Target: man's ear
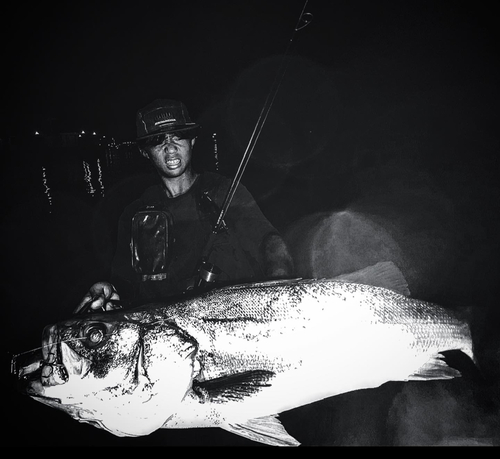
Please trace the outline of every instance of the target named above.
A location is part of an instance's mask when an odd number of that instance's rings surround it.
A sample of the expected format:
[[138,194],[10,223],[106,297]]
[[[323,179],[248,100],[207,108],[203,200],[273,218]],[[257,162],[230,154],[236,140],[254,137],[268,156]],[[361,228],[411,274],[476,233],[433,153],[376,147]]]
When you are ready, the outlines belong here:
[[193,148],[196,140],[196,137],[192,137],[194,138],[190,139],[191,141],[191,148]]

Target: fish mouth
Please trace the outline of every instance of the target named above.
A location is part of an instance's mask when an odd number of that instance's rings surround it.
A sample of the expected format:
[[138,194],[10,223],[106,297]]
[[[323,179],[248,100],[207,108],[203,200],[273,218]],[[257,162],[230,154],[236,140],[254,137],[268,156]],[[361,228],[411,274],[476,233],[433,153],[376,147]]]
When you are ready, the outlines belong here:
[[26,395],[45,398],[45,389],[51,386],[63,384],[67,382],[69,378],[67,369],[62,362],[61,353],[59,346],[57,327],[54,325],[45,327],[42,339],[42,347],[13,356],[11,360],[11,373],[16,377],[18,390]]

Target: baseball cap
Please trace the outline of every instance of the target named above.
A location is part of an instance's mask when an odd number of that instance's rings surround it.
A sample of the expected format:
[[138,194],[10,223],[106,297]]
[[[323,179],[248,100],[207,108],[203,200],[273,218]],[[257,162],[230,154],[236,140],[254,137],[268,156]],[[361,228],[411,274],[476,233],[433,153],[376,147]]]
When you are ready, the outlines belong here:
[[188,131],[200,129],[200,125],[191,121],[186,106],[180,101],[168,99],[157,99],[138,111],[136,118],[137,136],[137,140],[145,139],[159,134]]

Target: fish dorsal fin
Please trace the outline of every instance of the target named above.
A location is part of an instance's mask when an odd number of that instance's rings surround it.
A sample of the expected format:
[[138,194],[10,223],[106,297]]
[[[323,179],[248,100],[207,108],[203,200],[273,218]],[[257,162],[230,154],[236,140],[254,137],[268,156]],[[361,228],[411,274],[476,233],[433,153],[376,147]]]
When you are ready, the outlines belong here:
[[235,374],[220,377],[204,381],[193,381],[193,390],[198,396],[202,397],[205,401],[216,402],[221,402],[229,400],[241,400],[246,397],[260,391],[264,388],[270,386],[269,382],[276,373],[268,370],[252,370]]
[[389,261],[379,262],[375,264],[347,274],[343,274],[336,277],[334,279],[346,282],[350,282],[385,288],[395,291],[406,296],[410,296],[411,294],[406,280],[403,274],[393,262]]
[[288,434],[276,415],[268,416],[251,419],[244,423],[228,424],[221,427],[230,432],[244,437],[254,441],[274,446],[299,446],[300,444],[295,438]]
[[251,287],[266,287],[292,285],[296,284],[299,282],[304,281],[308,282],[312,279],[294,278],[289,279],[279,279],[260,281],[249,283],[241,283],[225,286],[218,290],[232,290],[247,289]]

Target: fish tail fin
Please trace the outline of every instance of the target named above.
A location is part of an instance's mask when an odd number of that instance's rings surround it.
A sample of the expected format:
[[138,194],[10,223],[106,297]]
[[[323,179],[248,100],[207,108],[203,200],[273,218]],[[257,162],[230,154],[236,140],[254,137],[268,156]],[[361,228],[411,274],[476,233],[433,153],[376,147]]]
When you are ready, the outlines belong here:
[[480,382],[485,382],[485,377],[480,369],[472,359],[472,358],[461,350],[456,349],[454,350],[443,351],[439,354],[441,354],[444,361],[448,366],[455,369],[461,373],[462,377],[475,381]]
[[336,280],[347,282],[359,283],[377,287],[381,287],[393,290],[406,296],[411,296],[407,281],[400,269],[391,261],[384,261],[366,267],[350,273],[340,275],[335,277]]
[[458,349],[442,351],[435,355],[424,365],[408,378],[410,380],[426,380],[449,379],[460,377],[464,377],[471,380],[478,381],[483,381],[484,379],[481,372],[469,355]]
[[498,382],[500,390],[500,335],[498,332],[500,325],[500,308],[495,304],[487,307],[461,307],[460,311],[465,321],[469,324],[472,338],[474,353],[474,360],[486,378],[493,382]]
[[500,383],[497,378],[492,379],[490,374],[486,373],[466,354],[459,350],[442,351],[443,358],[447,365],[456,369],[461,373],[462,377],[470,383],[471,395],[475,403],[483,409],[485,413],[493,413],[498,414],[500,411]]
[[254,441],[274,446],[299,446],[299,442],[295,438],[288,434],[280,421],[278,420],[277,415],[273,415],[251,419],[243,423],[227,424],[221,427],[230,432],[244,437]]

